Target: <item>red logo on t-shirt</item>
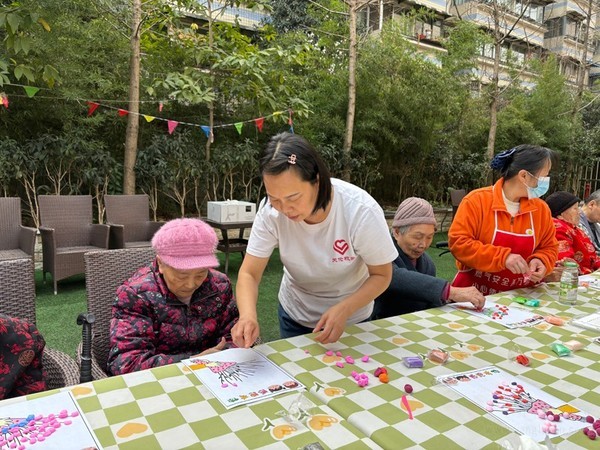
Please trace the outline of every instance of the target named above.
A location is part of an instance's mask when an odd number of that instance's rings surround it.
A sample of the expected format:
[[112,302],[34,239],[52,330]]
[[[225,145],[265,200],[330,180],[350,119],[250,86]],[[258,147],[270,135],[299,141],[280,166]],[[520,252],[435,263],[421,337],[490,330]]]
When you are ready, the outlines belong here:
[[340,239],[335,241],[333,247],[334,250],[340,254],[343,255],[346,253],[349,248],[348,244],[344,239]]

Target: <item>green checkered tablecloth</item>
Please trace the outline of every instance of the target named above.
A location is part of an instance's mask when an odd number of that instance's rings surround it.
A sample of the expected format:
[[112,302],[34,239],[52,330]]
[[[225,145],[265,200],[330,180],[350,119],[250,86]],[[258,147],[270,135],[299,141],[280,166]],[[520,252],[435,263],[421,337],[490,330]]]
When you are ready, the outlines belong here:
[[314,406],[307,410],[308,415],[298,421],[282,415],[299,396],[298,392],[278,396],[263,402],[226,410],[199,381],[180,364],[167,366],[64,388],[70,390],[101,443],[104,449],[140,450],[163,449],[301,449],[311,443],[319,442],[324,448],[341,449],[381,448],[312,394],[308,393],[303,394]]
[[[313,394],[385,449],[418,448],[447,450],[457,448],[475,449],[482,448],[496,449],[506,441],[517,444],[519,436],[497,421],[488,413],[447,387],[435,383],[435,378],[441,375],[477,369],[492,365],[529,382],[565,402],[596,417],[600,416],[600,345],[591,342],[596,333],[572,325],[554,326],[544,322],[532,327],[509,329],[497,323],[448,307],[442,307],[349,327],[338,343],[323,347],[309,335],[263,344],[258,349],[308,387]],[[563,306],[556,301],[558,291],[556,285],[550,284],[531,289],[524,289],[494,295],[487,298],[501,304],[510,304],[515,295],[541,299],[541,306],[534,309],[542,315],[553,314],[567,318],[596,311],[600,306],[596,292],[580,293],[581,304],[574,307]],[[443,366],[426,360],[424,369],[406,368],[401,357],[427,353],[434,348],[442,348],[450,352],[450,360]],[[580,432],[551,439],[562,448],[583,449],[595,444]],[[586,348],[566,357],[559,358],[550,348],[551,343],[567,341],[576,339],[588,344]],[[405,384],[411,384],[415,391],[408,396],[416,419],[410,421],[401,404]],[[335,363],[344,359],[324,354],[328,348],[354,358],[355,362],[338,368]],[[530,367],[525,367],[511,359],[515,345],[531,360]],[[359,387],[351,375],[352,371],[369,373],[369,386]],[[386,385],[372,375],[378,366],[386,366],[390,380]],[[371,360],[364,362],[359,359],[368,354]]]

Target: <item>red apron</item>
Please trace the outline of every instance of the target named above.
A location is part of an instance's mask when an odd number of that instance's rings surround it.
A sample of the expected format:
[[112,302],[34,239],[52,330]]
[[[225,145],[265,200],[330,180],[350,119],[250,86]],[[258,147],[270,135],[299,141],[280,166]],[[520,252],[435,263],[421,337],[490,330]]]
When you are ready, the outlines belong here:
[[[514,274],[510,270],[506,269],[493,273],[480,271],[475,269],[466,269],[468,270],[459,271],[453,281],[451,286],[460,287],[467,287],[474,286],[485,295],[492,294],[526,286],[532,286],[534,283],[525,280],[523,274]],[[519,254],[525,259],[531,256],[535,248],[535,232],[531,213],[529,213],[530,221],[530,227],[526,230],[525,234],[512,233],[498,229],[497,212],[494,212],[495,224],[494,234],[491,244],[497,246],[510,248],[512,253]]]

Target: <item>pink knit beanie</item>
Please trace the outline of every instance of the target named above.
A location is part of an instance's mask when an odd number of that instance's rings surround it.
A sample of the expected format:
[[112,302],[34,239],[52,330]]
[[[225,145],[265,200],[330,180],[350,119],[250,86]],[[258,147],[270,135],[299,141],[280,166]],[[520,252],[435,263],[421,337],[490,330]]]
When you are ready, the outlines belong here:
[[218,240],[215,232],[211,226],[199,219],[184,218],[169,221],[156,232],[152,240],[152,246],[163,263],[177,270],[186,270],[215,267],[219,265],[215,253]]
[[432,206],[425,199],[414,197],[409,197],[400,204],[395,214],[392,227],[399,227],[418,224],[431,224],[437,227],[437,224]]

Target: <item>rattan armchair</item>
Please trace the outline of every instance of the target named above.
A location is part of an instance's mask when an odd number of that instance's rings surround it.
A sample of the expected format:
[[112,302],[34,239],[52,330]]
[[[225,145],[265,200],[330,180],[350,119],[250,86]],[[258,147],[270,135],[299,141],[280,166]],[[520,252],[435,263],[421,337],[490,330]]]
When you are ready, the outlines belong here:
[[[91,378],[95,380],[108,377],[106,370],[110,346],[109,337],[112,306],[115,299],[117,288],[133,275],[140,268],[151,263],[156,255],[151,247],[142,248],[120,249],[85,253],[87,304],[87,314],[81,315],[78,322],[84,326],[81,343],[78,350],[78,357],[82,372],[81,381],[88,381],[89,369],[84,367],[86,362],[90,355],[85,355],[87,349],[91,349]],[[88,331],[91,324],[91,333]]]
[[54,286],[54,294],[57,294],[57,282],[73,275],[85,273],[84,256],[86,252],[103,249],[108,249],[109,233],[109,225],[92,224],[92,197],[88,195],[61,196],[57,195],[42,195],[38,197],[41,222],[40,232],[42,237],[43,263],[43,277],[45,282],[48,271],[52,275]]
[[[4,314],[26,320],[36,325],[34,268],[33,259],[27,259],[20,259],[0,261],[0,307],[0,311]],[[79,369],[77,363],[71,357],[60,351],[46,346],[43,355],[43,366],[47,373],[47,385],[49,389],[54,389],[79,383]]]
[[0,197],[0,260],[5,260],[27,258],[34,258],[34,250],[37,230],[34,228],[26,227],[21,224],[21,199],[17,197]]
[[166,222],[160,222],[150,221],[149,216],[149,201],[148,196],[144,194],[138,195],[106,195],[104,199],[106,211],[107,222],[110,226],[110,249],[142,247],[147,247],[151,246],[151,240],[155,233]]

